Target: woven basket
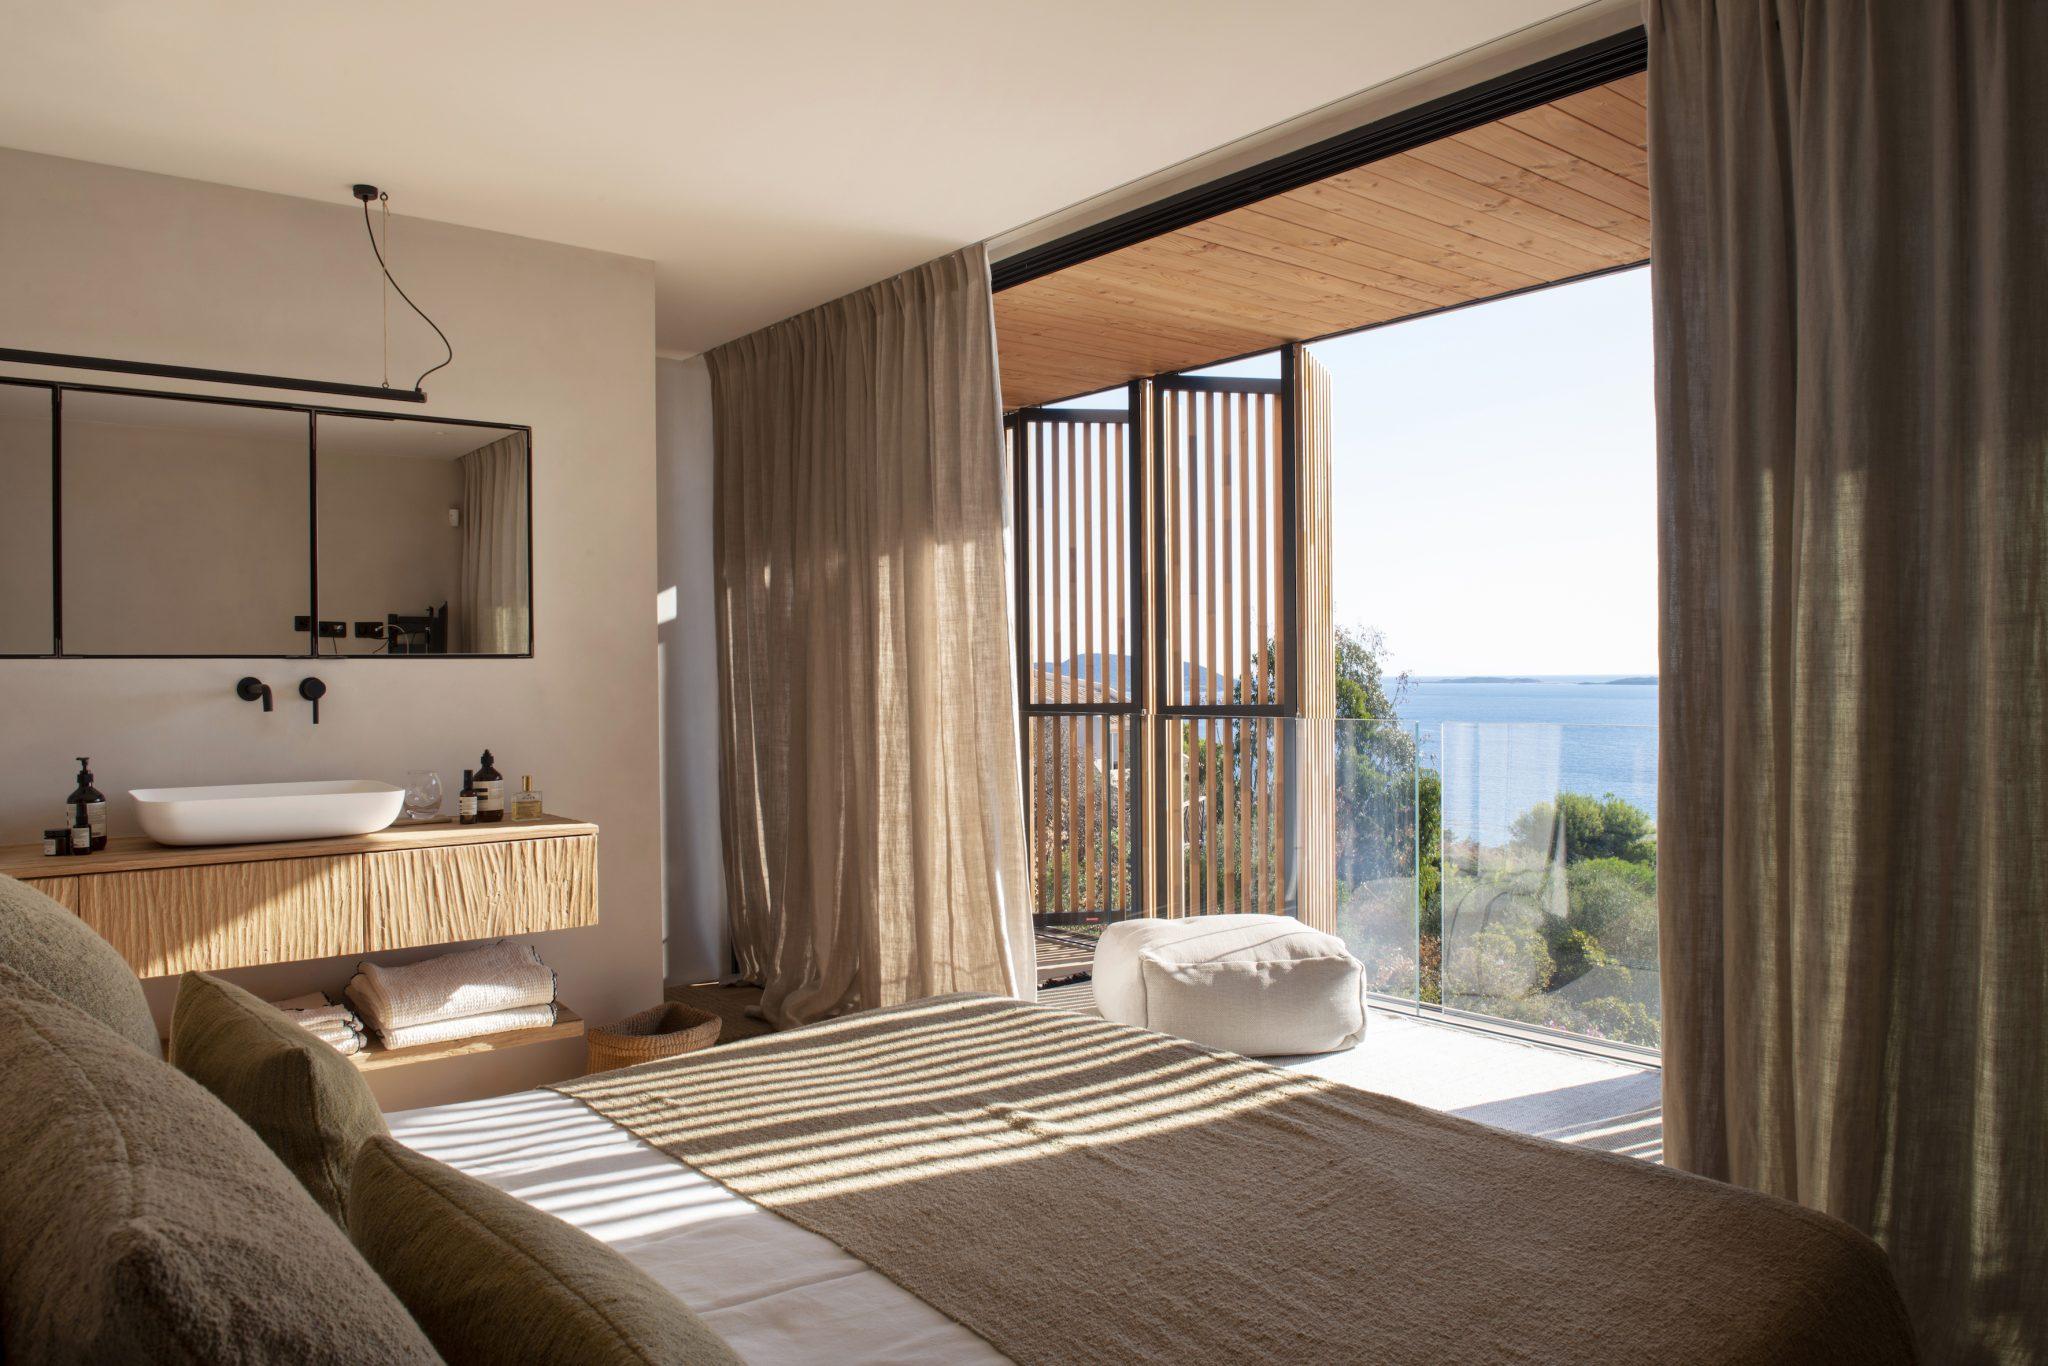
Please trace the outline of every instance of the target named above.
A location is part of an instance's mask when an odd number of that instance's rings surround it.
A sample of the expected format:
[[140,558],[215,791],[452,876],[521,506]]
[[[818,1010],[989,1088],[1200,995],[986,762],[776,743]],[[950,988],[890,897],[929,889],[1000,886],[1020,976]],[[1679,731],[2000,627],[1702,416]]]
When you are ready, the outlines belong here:
[[595,1073],[708,1048],[718,1041],[722,1022],[718,1016],[681,1004],[670,1002],[642,1011],[614,1024],[587,1028],[588,1072]]

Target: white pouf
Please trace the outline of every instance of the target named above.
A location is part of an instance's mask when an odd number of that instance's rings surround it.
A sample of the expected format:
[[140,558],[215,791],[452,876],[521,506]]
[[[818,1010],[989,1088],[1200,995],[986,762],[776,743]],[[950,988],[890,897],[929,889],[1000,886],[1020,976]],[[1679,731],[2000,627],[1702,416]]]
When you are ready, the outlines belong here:
[[1251,913],[1168,919],[1140,919],[1111,924],[1101,936],[1093,966],[1094,1001],[1103,1017],[1254,1057],[1331,1052],[1352,1047],[1362,1040],[1366,1024],[1363,968],[1337,937],[1313,930],[1295,918]]

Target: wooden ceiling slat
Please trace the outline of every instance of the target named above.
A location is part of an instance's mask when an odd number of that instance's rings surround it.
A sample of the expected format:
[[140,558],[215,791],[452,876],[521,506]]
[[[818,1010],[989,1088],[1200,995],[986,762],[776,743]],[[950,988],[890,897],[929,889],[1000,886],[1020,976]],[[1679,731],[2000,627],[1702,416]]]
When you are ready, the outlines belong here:
[[1274,270],[1272,256],[1230,244],[1177,233],[1143,244],[1148,250],[1140,258],[1193,270],[1200,278],[1215,270],[1224,279],[1238,281],[1293,305],[1306,306],[1319,315],[1333,310],[1340,317],[1363,306],[1397,314],[1413,311],[1413,298],[1305,266],[1284,272]]
[[1642,137],[1644,130],[1644,110],[1642,104],[1612,90],[1602,87],[1589,90],[1557,101],[1555,107],[1598,128],[1625,143]]
[[1524,168],[1530,172],[1622,210],[1647,222],[1650,213],[1647,186],[1587,160],[1583,160],[1528,134],[1496,123],[1462,133],[1424,150],[1432,151],[1449,146],[1465,147]]
[[1162,310],[1175,315],[1212,318],[1224,322],[1243,317],[1254,327],[1267,327],[1283,333],[1297,328],[1317,328],[1325,322],[1322,315],[1257,287],[1241,285],[1221,269],[1207,279],[1191,271],[1179,271],[1120,253],[1113,262],[1108,257],[1091,263],[1087,279],[1102,281],[1111,288],[1127,291],[1139,301],[1149,299]]
[[1449,138],[1409,154],[1420,162],[1453,172],[1474,183],[1542,207],[1590,227],[1615,234],[1635,243],[1648,238],[1648,214],[1638,214],[1534,170],[1497,157],[1458,138]]
[[[1134,353],[1130,342],[1114,339],[1105,343],[1101,330],[1034,327],[1032,320],[1019,317],[1014,310],[999,310],[999,323],[1008,331],[1004,334],[1056,343],[1056,347],[1044,348],[1092,365],[1122,359]],[[1180,340],[1170,341],[1159,339],[1156,333],[1147,332],[1155,353],[1183,353],[1190,343]],[[1194,344],[1209,345],[1221,340],[1240,340],[1255,348],[1266,334],[1247,334],[1239,338],[1204,337]]]
[[[1483,262],[1473,262],[1390,232],[1373,233],[1342,213],[1290,194],[1269,199],[1242,212],[1326,235],[1345,245],[1343,253],[1347,259],[1367,259],[1380,255],[1404,261],[1401,271],[1415,279],[1436,283],[1465,294],[1504,287],[1497,271]],[[1367,255],[1352,258],[1353,250]]]
[[1641,185],[1647,186],[1647,155],[1643,145],[1628,143],[1564,110],[1554,103],[1509,116],[1501,121],[1506,126],[1524,132],[1571,154],[1599,165]]
[[[1064,339],[1072,344],[1061,345],[1059,333],[1046,340],[1055,344],[1042,346],[1026,338],[1020,344],[1032,350],[1054,350],[1064,357],[1071,356],[1088,364],[1098,379],[1073,390],[1043,396],[1052,399],[1106,387],[1145,375],[1184,368],[1185,361],[1153,364],[1162,355],[1184,357],[1194,353],[1218,358],[1266,349],[1275,344],[1275,333],[1219,328],[1216,334],[1196,344],[1157,341],[1149,334],[1127,342],[1114,357],[1094,357],[1085,339]],[[1004,315],[998,314],[999,328]]]
[[1100,345],[1114,347],[1127,341],[1122,325],[1132,308],[1144,308],[1156,315],[1148,335],[1178,343],[1199,343],[1214,337],[1220,327],[1247,330],[1243,317],[1220,318],[1212,322],[1191,318],[1170,321],[1149,305],[1128,297],[1113,300],[1094,290],[1079,290],[1066,284],[1041,288],[1039,280],[998,295],[998,303],[1042,327],[1075,329],[1095,333]]
[[[1439,225],[1420,223],[1397,226],[1392,216],[1377,205],[1326,186],[1315,186],[1262,202],[1261,211],[1289,221],[1323,227],[1355,240],[1384,246],[1388,250],[1408,253],[1412,259],[1467,278],[1478,289],[1507,290],[1541,282],[1543,274],[1505,266],[1497,261],[1466,253],[1470,240],[1461,234],[1446,233]],[[1415,235],[1418,228],[1428,236]]]
[[1108,389],[1138,377],[1194,368],[1282,344],[1398,319],[1647,259],[1649,219],[1642,78],[1630,76],[1056,271],[1002,292],[995,301],[1005,403],[1021,407]]
[[1350,241],[1307,230],[1287,222],[1244,210],[1185,229],[1188,237],[1232,245],[1268,259],[1298,265],[1332,278],[1353,281],[1409,300],[1412,306],[1432,307],[1469,299],[1471,282],[1457,276],[1464,288],[1458,289],[1416,279],[1358,259],[1358,253],[1385,260],[1385,255]]
[[1295,205],[1304,211],[1283,217],[1274,212],[1274,205],[1283,205],[1279,198],[1215,220],[1271,240],[1310,250],[1319,256],[1384,272],[1414,288],[1466,299],[1477,289],[1488,289],[1471,275],[1391,250],[1376,242],[1361,242],[1314,220],[1324,212],[1309,205]]
[[1196,344],[1215,339],[1260,336],[1271,333],[1272,327],[1236,309],[1206,307],[1199,298],[1187,298],[1185,289],[1174,291],[1134,290],[1125,282],[1093,281],[1085,291],[1077,292],[1074,286],[1064,283],[1038,291],[1036,281],[1019,288],[1033,288],[1038,298],[1066,306],[1075,317],[1092,325],[1103,338],[1114,338],[1129,329],[1135,320],[1144,320],[1147,332]]
[[1392,157],[1374,167],[1375,176],[1420,190],[1429,199],[1412,201],[1419,207],[1448,204],[1455,221],[1447,225],[1470,229],[1473,224],[1499,224],[1527,250],[1540,252],[1562,265],[1570,265],[1587,254],[1603,255],[1615,261],[1634,259],[1640,248],[1639,241],[1583,222],[1517,196],[1472,181],[1463,176],[1412,157]]
[[[1434,253],[1438,260],[1454,256],[1487,269],[1505,289],[1550,279],[1560,264],[1516,244],[1516,233],[1493,223],[1471,232],[1403,204],[1416,204],[1417,198],[1389,192],[1385,181],[1347,172],[1357,180],[1337,176],[1295,193],[1307,195],[1364,225],[1401,235],[1427,252],[1431,243],[1441,243]],[[1459,217],[1453,205],[1448,217]]]

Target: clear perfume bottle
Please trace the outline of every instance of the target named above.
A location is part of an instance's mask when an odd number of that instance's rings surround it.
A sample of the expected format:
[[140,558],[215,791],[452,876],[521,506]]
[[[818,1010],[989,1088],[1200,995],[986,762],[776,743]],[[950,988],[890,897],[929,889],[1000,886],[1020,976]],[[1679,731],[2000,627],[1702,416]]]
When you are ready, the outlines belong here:
[[524,821],[538,819],[542,813],[542,793],[532,787],[532,775],[524,775],[522,790],[512,795],[508,803],[507,817],[513,821]]

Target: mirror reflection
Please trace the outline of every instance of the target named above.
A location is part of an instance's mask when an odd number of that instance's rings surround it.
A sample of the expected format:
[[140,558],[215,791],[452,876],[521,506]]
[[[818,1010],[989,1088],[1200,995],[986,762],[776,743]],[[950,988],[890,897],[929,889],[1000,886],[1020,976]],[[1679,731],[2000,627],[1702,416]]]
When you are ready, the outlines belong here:
[[317,426],[321,653],[337,654],[522,654],[530,650],[528,454],[524,432],[512,428],[321,414]]
[[54,641],[51,476],[52,402],[48,389],[0,385],[0,654],[48,654]]
[[294,627],[311,610],[308,417],[304,411],[65,390],[61,418],[63,652],[67,654],[154,655],[308,653],[308,638]]

